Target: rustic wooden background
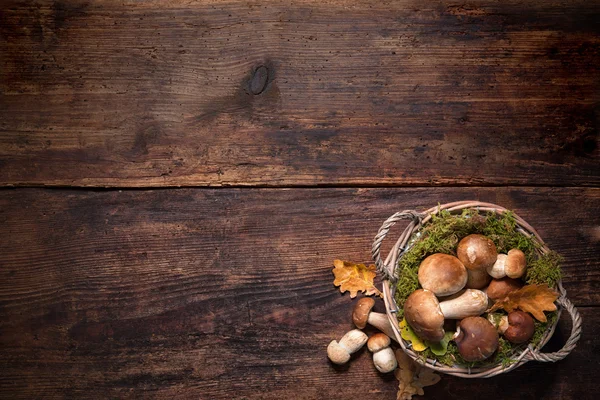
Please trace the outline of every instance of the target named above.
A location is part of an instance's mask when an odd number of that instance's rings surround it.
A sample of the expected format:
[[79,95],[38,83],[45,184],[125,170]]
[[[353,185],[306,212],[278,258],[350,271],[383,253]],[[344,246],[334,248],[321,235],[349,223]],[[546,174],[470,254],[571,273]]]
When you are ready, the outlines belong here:
[[[532,224],[552,248],[565,255],[564,285],[585,320],[582,340],[569,358],[551,365],[532,362],[509,374],[482,381],[447,377],[426,391],[426,399],[596,399],[600,372],[600,259],[600,0],[375,1],[101,0],[24,1],[2,0],[0,6],[0,397],[4,399],[100,398],[281,399],[395,399],[397,380],[377,373],[366,350],[358,353],[348,367],[333,367],[324,355],[328,342],[350,330],[353,301],[333,288],[332,259],[369,262],[371,241],[382,221],[395,211],[464,199],[480,199],[512,208]],[[569,335],[570,322],[565,316],[547,350],[557,350]]]

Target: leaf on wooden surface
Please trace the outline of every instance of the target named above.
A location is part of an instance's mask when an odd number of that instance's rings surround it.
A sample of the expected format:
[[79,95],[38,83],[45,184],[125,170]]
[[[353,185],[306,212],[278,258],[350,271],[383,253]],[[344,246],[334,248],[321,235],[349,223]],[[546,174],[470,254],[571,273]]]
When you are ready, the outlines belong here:
[[446,354],[448,349],[448,345],[450,341],[454,336],[455,332],[446,332],[443,338],[440,342],[433,342],[425,341],[425,344],[431,349],[432,353],[438,356],[442,356]]
[[538,321],[544,322],[548,321],[543,311],[556,311],[556,306],[554,302],[558,297],[558,293],[552,289],[549,288],[547,284],[536,284],[532,285],[527,285],[518,290],[511,292],[503,299],[496,302],[488,312],[492,312],[499,309],[503,309],[509,312],[519,309],[523,311],[531,313]]
[[411,400],[413,395],[423,395],[424,391],[423,388],[434,384],[440,381],[441,377],[432,370],[422,366],[413,361],[406,353],[399,348],[396,352],[396,357],[398,361],[398,367],[394,373],[399,382],[399,389],[397,393],[397,400]]
[[428,347],[425,343],[412,329],[407,322],[405,318],[399,323],[400,333],[401,331],[401,336],[404,340],[409,341],[412,345],[413,350],[418,352],[423,351]]
[[376,295],[383,297],[381,292],[375,287],[373,281],[376,275],[376,269],[375,265],[371,265],[367,266],[363,264],[356,264],[340,260],[334,260],[334,266],[333,273],[335,277],[334,281],[334,285],[340,287],[340,292],[343,293],[349,290],[351,298],[355,298],[358,292],[362,292],[366,295]]

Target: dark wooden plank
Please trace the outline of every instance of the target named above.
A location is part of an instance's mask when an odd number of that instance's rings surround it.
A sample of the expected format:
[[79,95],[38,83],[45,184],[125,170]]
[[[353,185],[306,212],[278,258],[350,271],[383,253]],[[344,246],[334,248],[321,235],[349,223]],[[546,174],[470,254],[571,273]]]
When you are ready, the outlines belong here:
[[[398,210],[469,198],[497,202],[515,210],[537,228],[550,246],[565,255],[565,287],[577,305],[599,305],[598,284],[600,273],[598,226],[600,189],[490,188],[405,189],[182,189],[139,191],[103,191],[24,189],[0,191],[0,371],[0,398],[71,398],[75,397],[152,398],[342,398],[357,397],[394,398],[396,384],[392,378],[380,378],[370,364],[368,353],[362,351],[347,370],[337,370],[329,364],[324,353],[327,343],[352,327],[349,317],[352,303],[348,296],[341,296],[332,285],[331,262],[336,257],[368,262],[371,240],[384,218]],[[525,375],[515,374],[485,382],[447,379],[431,392],[431,398],[499,398],[499,394],[521,393],[520,398],[592,398],[597,382],[600,321],[596,308],[584,309],[584,338],[574,355],[555,365],[534,365],[525,369]]]
[[600,1],[474,1],[353,1],[345,0],[289,2],[267,1],[92,1],[67,0],[30,2],[5,1],[0,16],[0,185],[167,186],[192,185],[450,185],[455,184],[596,185],[600,183],[598,136],[600,93]]

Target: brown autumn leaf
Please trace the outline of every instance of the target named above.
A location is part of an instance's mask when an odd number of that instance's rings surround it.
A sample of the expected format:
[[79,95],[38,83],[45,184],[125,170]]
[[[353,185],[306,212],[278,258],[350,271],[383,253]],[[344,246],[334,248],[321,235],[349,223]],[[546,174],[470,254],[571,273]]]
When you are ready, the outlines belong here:
[[399,389],[397,393],[397,400],[411,400],[413,395],[424,395],[424,387],[435,384],[441,380],[441,377],[432,370],[426,367],[424,367],[415,362],[405,353],[400,349],[396,349],[396,356],[398,363],[398,367],[394,373],[399,382]]
[[511,312],[518,308],[523,311],[531,313],[538,321],[544,322],[548,321],[543,311],[556,311],[556,306],[554,302],[558,297],[558,293],[552,289],[549,288],[547,284],[533,285],[527,285],[518,290],[511,292],[503,299],[496,302],[488,312],[492,312],[501,308],[509,312]]
[[355,298],[358,292],[364,292],[365,295],[371,295],[375,294],[382,297],[382,293],[374,286],[373,280],[376,275],[376,269],[375,265],[366,266],[363,264],[356,264],[339,260],[334,260],[334,266],[333,273],[335,277],[334,281],[334,285],[340,287],[340,292],[344,294],[345,290],[350,292],[350,297]]

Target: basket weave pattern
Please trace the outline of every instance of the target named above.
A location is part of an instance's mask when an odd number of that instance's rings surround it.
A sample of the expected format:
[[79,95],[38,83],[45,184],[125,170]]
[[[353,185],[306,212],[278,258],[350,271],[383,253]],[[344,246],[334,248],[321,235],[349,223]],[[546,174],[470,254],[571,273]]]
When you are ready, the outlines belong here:
[[[406,247],[413,235],[417,233],[423,225],[428,223],[434,215],[444,210],[454,213],[460,213],[464,209],[471,209],[502,214],[508,210],[494,204],[475,201],[463,201],[445,204],[431,208],[422,213],[411,210],[396,213],[386,220],[379,230],[372,247],[372,253],[378,272],[384,279],[383,290],[386,312],[391,323],[396,339],[404,351],[414,360],[428,367],[440,372],[456,376],[468,378],[486,378],[510,371],[532,360],[544,362],[556,362],[566,357],[575,347],[581,335],[581,318],[578,311],[566,297],[566,292],[559,280],[557,287],[560,297],[556,300],[559,316],[563,309],[568,312],[572,320],[572,326],[571,335],[561,350],[553,353],[542,353],[541,349],[548,341],[554,332],[559,318],[547,329],[538,345],[534,348],[531,344],[522,350],[510,365],[504,366],[500,363],[476,368],[467,368],[456,365],[451,367],[439,364],[435,360],[429,359],[423,362],[418,353],[410,348],[411,344],[401,338],[396,315],[398,309],[394,297],[398,261],[406,250]],[[410,222],[384,261],[380,258],[380,249],[382,243],[392,226],[397,222],[403,220],[409,220]],[[542,254],[550,251],[534,228],[514,213],[518,232],[537,241],[540,246],[539,250]]]

